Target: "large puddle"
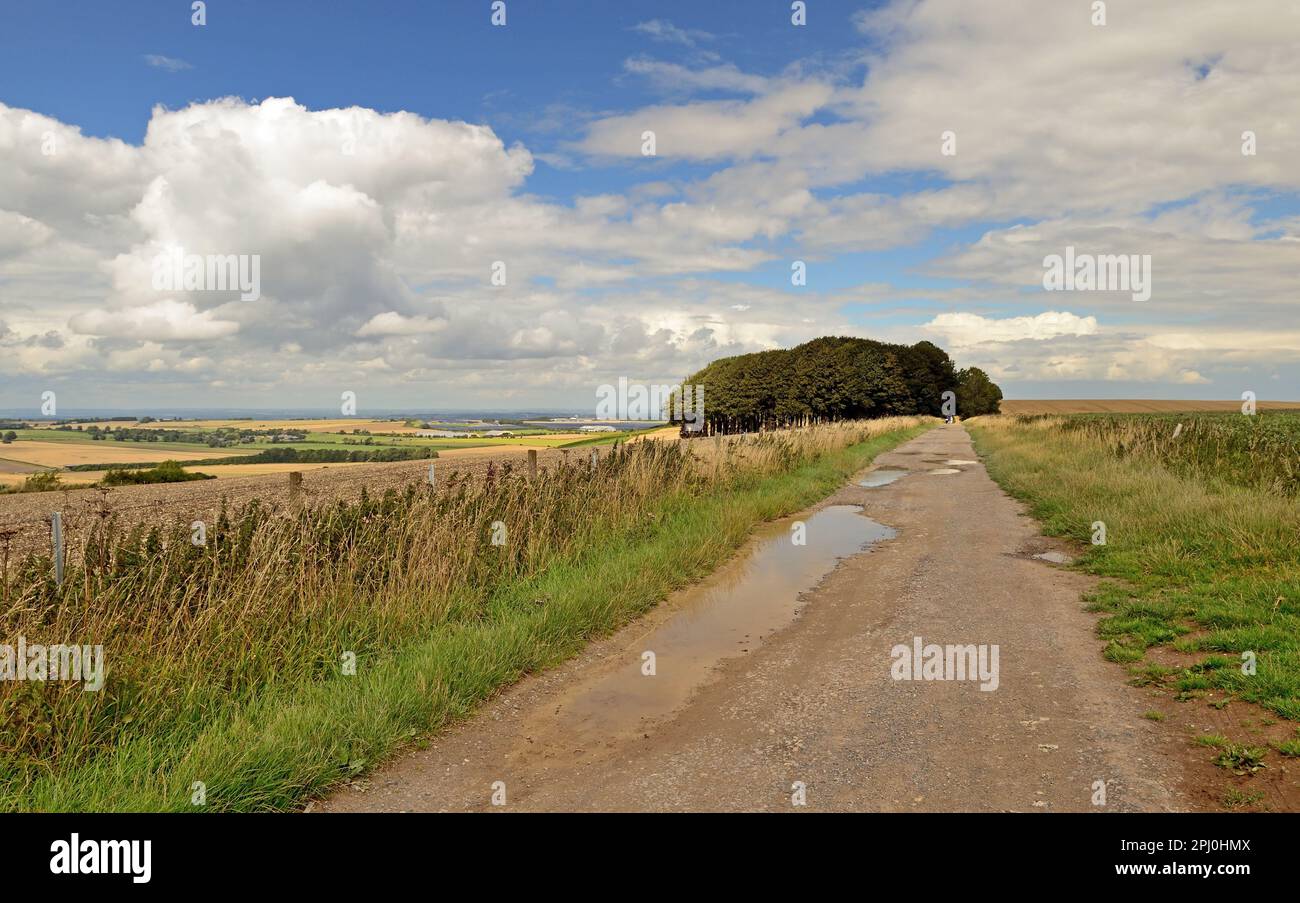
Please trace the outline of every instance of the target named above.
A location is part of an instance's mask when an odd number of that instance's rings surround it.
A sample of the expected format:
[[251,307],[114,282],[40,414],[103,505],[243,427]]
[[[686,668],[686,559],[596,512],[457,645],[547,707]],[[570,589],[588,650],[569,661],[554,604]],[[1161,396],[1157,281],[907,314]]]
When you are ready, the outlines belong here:
[[881,468],[871,472],[863,479],[859,481],[858,485],[868,488],[876,488],[887,485],[896,481],[906,474],[908,470],[892,468]]
[[[637,733],[681,707],[721,661],[752,651],[763,636],[790,624],[798,614],[798,595],[813,588],[840,560],[895,535],[895,531],[860,514],[859,506],[843,505],[826,507],[806,519],[806,545],[792,543],[791,518],[763,526],[747,554],[729,563],[698,585],[679,594],[657,620],[653,614],[646,634],[610,657],[609,663],[565,690],[558,705],[533,715],[524,726],[524,735],[543,748],[566,743],[565,753],[587,751]],[[643,674],[645,652],[654,652],[654,676]]]

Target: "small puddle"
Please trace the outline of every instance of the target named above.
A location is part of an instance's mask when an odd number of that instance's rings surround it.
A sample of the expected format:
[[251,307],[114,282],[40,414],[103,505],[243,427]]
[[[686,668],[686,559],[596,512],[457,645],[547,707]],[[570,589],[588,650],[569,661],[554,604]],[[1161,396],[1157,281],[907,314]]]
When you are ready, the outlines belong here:
[[1064,565],[1069,564],[1073,561],[1072,557],[1058,551],[1049,551],[1032,555],[1034,559],[1046,561],[1051,563]]
[[[668,716],[685,704],[722,661],[754,650],[764,636],[795,621],[799,594],[811,589],[843,559],[897,534],[894,530],[860,514],[860,506],[840,505],[825,507],[805,519],[806,545],[793,545],[790,518],[761,527],[747,554],[727,564],[697,585],[679,593],[666,617],[630,646],[611,655],[610,664],[567,688],[557,705],[529,718],[522,731],[533,748],[560,747],[567,752],[612,744],[618,737],[639,734],[651,723]],[[643,675],[643,652],[655,653],[655,675]]]
[[944,463],[950,466],[976,465],[978,462],[974,460],[956,459],[951,459],[944,462]]
[[929,471],[930,474],[942,475],[949,474],[956,474],[962,472],[955,468],[937,468]]
[[868,488],[877,488],[895,482],[908,472],[904,469],[882,468],[871,472],[863,479],[859,481],[858,485]]

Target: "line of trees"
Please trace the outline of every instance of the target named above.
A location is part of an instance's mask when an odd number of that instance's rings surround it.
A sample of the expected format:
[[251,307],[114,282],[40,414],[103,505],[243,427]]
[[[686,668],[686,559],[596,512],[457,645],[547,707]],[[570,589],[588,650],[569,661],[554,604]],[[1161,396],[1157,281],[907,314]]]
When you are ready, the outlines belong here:
[[838,420],[917,414],[942,416],[945,392],[953,391],[958,416],[997,413],[1002,391],[978,367],[958,371],[945,351],[927,340],[909,346],[851,337],[822,337],[796,347],[721,358],[686,379],[683,386],[704,386],[704,433],[752,431]]

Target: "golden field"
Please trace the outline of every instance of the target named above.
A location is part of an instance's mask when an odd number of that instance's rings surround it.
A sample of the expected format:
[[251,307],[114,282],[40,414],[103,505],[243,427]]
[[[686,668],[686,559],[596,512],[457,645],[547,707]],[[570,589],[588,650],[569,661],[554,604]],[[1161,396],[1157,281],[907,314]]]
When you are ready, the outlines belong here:
[[167,459],[179,461],[200,460],[228,454],[234,455],[241,454],[239,450],[182,451],[154,443],[124,445],[103,441],[69,442],[49,442],[19,439],[0,447],[0,458],[44,468],[54,468],[82,464],[109,464],[148,463]]

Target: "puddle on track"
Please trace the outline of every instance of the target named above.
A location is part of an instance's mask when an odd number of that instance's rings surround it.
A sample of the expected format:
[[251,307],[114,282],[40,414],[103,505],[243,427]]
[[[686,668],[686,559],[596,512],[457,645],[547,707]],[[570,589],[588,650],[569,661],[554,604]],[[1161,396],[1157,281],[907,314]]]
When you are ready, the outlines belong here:
[[1033,554],[1033,558],[1055,564],[1067,565],[1073,562],[1073,558],[1059,551],[1048,551],[1043,553]]
[[[649,725],[666,717],[685,704],[722,661],[754,650],[762,637],[793,622],[799,609],[798,595],[813,588],[839,561],[897,533],[861,514],[859,505],[837,505],[824,508],[805,519],[807,545],[793,545],[789,518],[762,526],[748,552],[674,598],[670,613],[625,648],[612,654],[608,664],[565,690],[558,704],[529,717],[522,733],[539,753],[549,746],[566,754],[612,744],[617,738],[638,735]],[[656,675],[642,675],[642,651],[655,652]]]
[[890,484],[904,476],[908,471],[903,469],[887,468],[882,468],[871,472],[863,479],[859,481],[858,485],[867,488],[876,488]]

